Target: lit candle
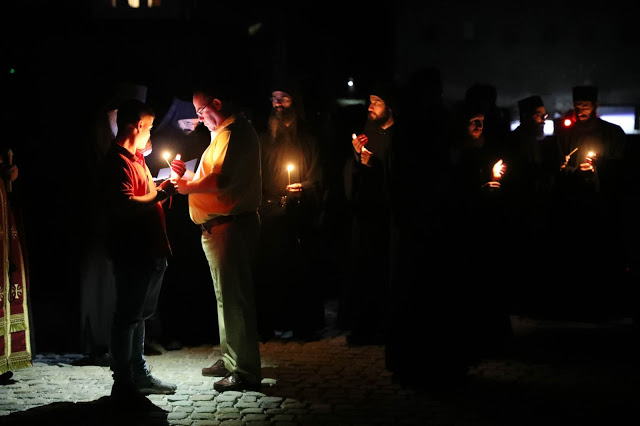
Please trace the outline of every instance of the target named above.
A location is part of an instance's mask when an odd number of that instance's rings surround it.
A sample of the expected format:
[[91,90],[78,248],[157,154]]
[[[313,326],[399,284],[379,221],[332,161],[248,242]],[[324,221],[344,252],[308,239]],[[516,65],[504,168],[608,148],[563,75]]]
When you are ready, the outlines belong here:
[[[171,168],[170,176],[171,176],[171,180],[177,180],[179,177],[177,173],[172,169]],[[175,157],[176,160],[180,160],[181,158],[181,154],[177,153]],[[171,167],[171,165],[169,166]]]
[[288,184],[291,185],[291,172],[293,168],[293,166],[294,165],[290,164],[287,166],[288,176]]

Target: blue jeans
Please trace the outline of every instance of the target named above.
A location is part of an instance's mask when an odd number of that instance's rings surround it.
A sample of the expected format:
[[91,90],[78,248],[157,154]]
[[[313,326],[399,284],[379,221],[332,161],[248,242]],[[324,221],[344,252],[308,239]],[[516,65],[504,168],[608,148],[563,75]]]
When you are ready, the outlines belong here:
[[147,367],[144,355],[145,321],[152,316],[155,311],[165,271],[168,265],[166,257],[156,258],[142,258],[131,259],[113,259],[113,264],[116,292],[116,299],[110,341],[110,358],[114,381],[130,381],[134,378],[146,374]]

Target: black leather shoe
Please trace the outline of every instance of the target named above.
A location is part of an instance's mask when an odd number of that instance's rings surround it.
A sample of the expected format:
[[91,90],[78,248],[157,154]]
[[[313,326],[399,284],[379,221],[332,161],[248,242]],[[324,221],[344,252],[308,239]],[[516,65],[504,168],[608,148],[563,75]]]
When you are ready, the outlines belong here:
[[10,383],[13,376],[13,372],[12,371],[8,371],[0,375],[0,385],[5,385]]
[[253,384],[249,383],[245,380],[236,372],[230,373],[222,379],[214,383],[214,389],[219,392],[232,391],[241,391],[245,390],[256,391],[260,389],[260,383]]
[[209,367],[202,368],[202,376],[210,376],[223,377],[227,376],[230,372],[226,368],[222,358]]

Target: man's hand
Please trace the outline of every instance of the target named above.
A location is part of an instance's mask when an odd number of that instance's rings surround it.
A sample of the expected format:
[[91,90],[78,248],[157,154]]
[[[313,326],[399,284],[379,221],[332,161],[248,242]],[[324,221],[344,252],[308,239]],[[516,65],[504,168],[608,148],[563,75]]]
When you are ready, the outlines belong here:
[[177,182],[172,181],[168,179],[164,181],[159,185],[158,189],[164,190],[167,194],[170,197],[178,193],[178,189]]
[[186,169],[186,164],[181,159],[177,158],[176,158],[170,163],[172,172],[176,174],[178,179],[185,175]]
[[302,190],[302,184],[300,183],[294,183],[286,186],[286,190],[289,192],[301,192]]
[[580,166],[580,170],[584,172],[594,172],[595,170],[592,163],[591,162],[587,162],[585,163],[581,163]]
[[481,188],[486,189],[492,190],[495,189],[500,189],[501,187],[501,185],[499,181],[489,181],[482,185]]
[[181,194],[185,195],[188,194],[187,190],[188,180],[184,178],[180,179],[179,179],[176,184],[178,192]]
[[364,134],[358,135],[354,134],[352,134],[352,144],[355,150],[358,154],[361,154],[362,152],[363,147],[368,143],[368,137]]
[[502,177],[506,170],[506,166],[503,161],[504,160],[500,159],[494,165],[492,169],[492,175],[494,180],[498,180]]
[[368,166],[369,164],[372,153],[372,152],[368,150],[363,146],[362,145],[361,158],[361,163]]

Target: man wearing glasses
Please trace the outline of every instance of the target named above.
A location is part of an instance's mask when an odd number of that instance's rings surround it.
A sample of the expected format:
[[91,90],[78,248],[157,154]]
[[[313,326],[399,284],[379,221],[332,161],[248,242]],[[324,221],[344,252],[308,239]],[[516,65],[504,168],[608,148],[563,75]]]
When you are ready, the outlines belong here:
[[201,243],[210,268],[216,296],[219,334],[222,357],[211,366],[202,369],[202,375],[222,378],[214,383],[214,389],[220,392],[228,391],[257,390],[261,383],[261,365],[257,330],[254,288],[252,270],[260,229],[260,219],[257,211],[260,204],[262,188],[260,144],[256,131],[243,113],[235,107],[225,89],[205,87],[195,90],[192,98],[199,120],[211,131],[211,142],[202,155],[196,173],[187,171],[183,160],[174,160],[171,166],[183,176],[178,182],[179,193],[188,195],[190,219],[202,230]]

